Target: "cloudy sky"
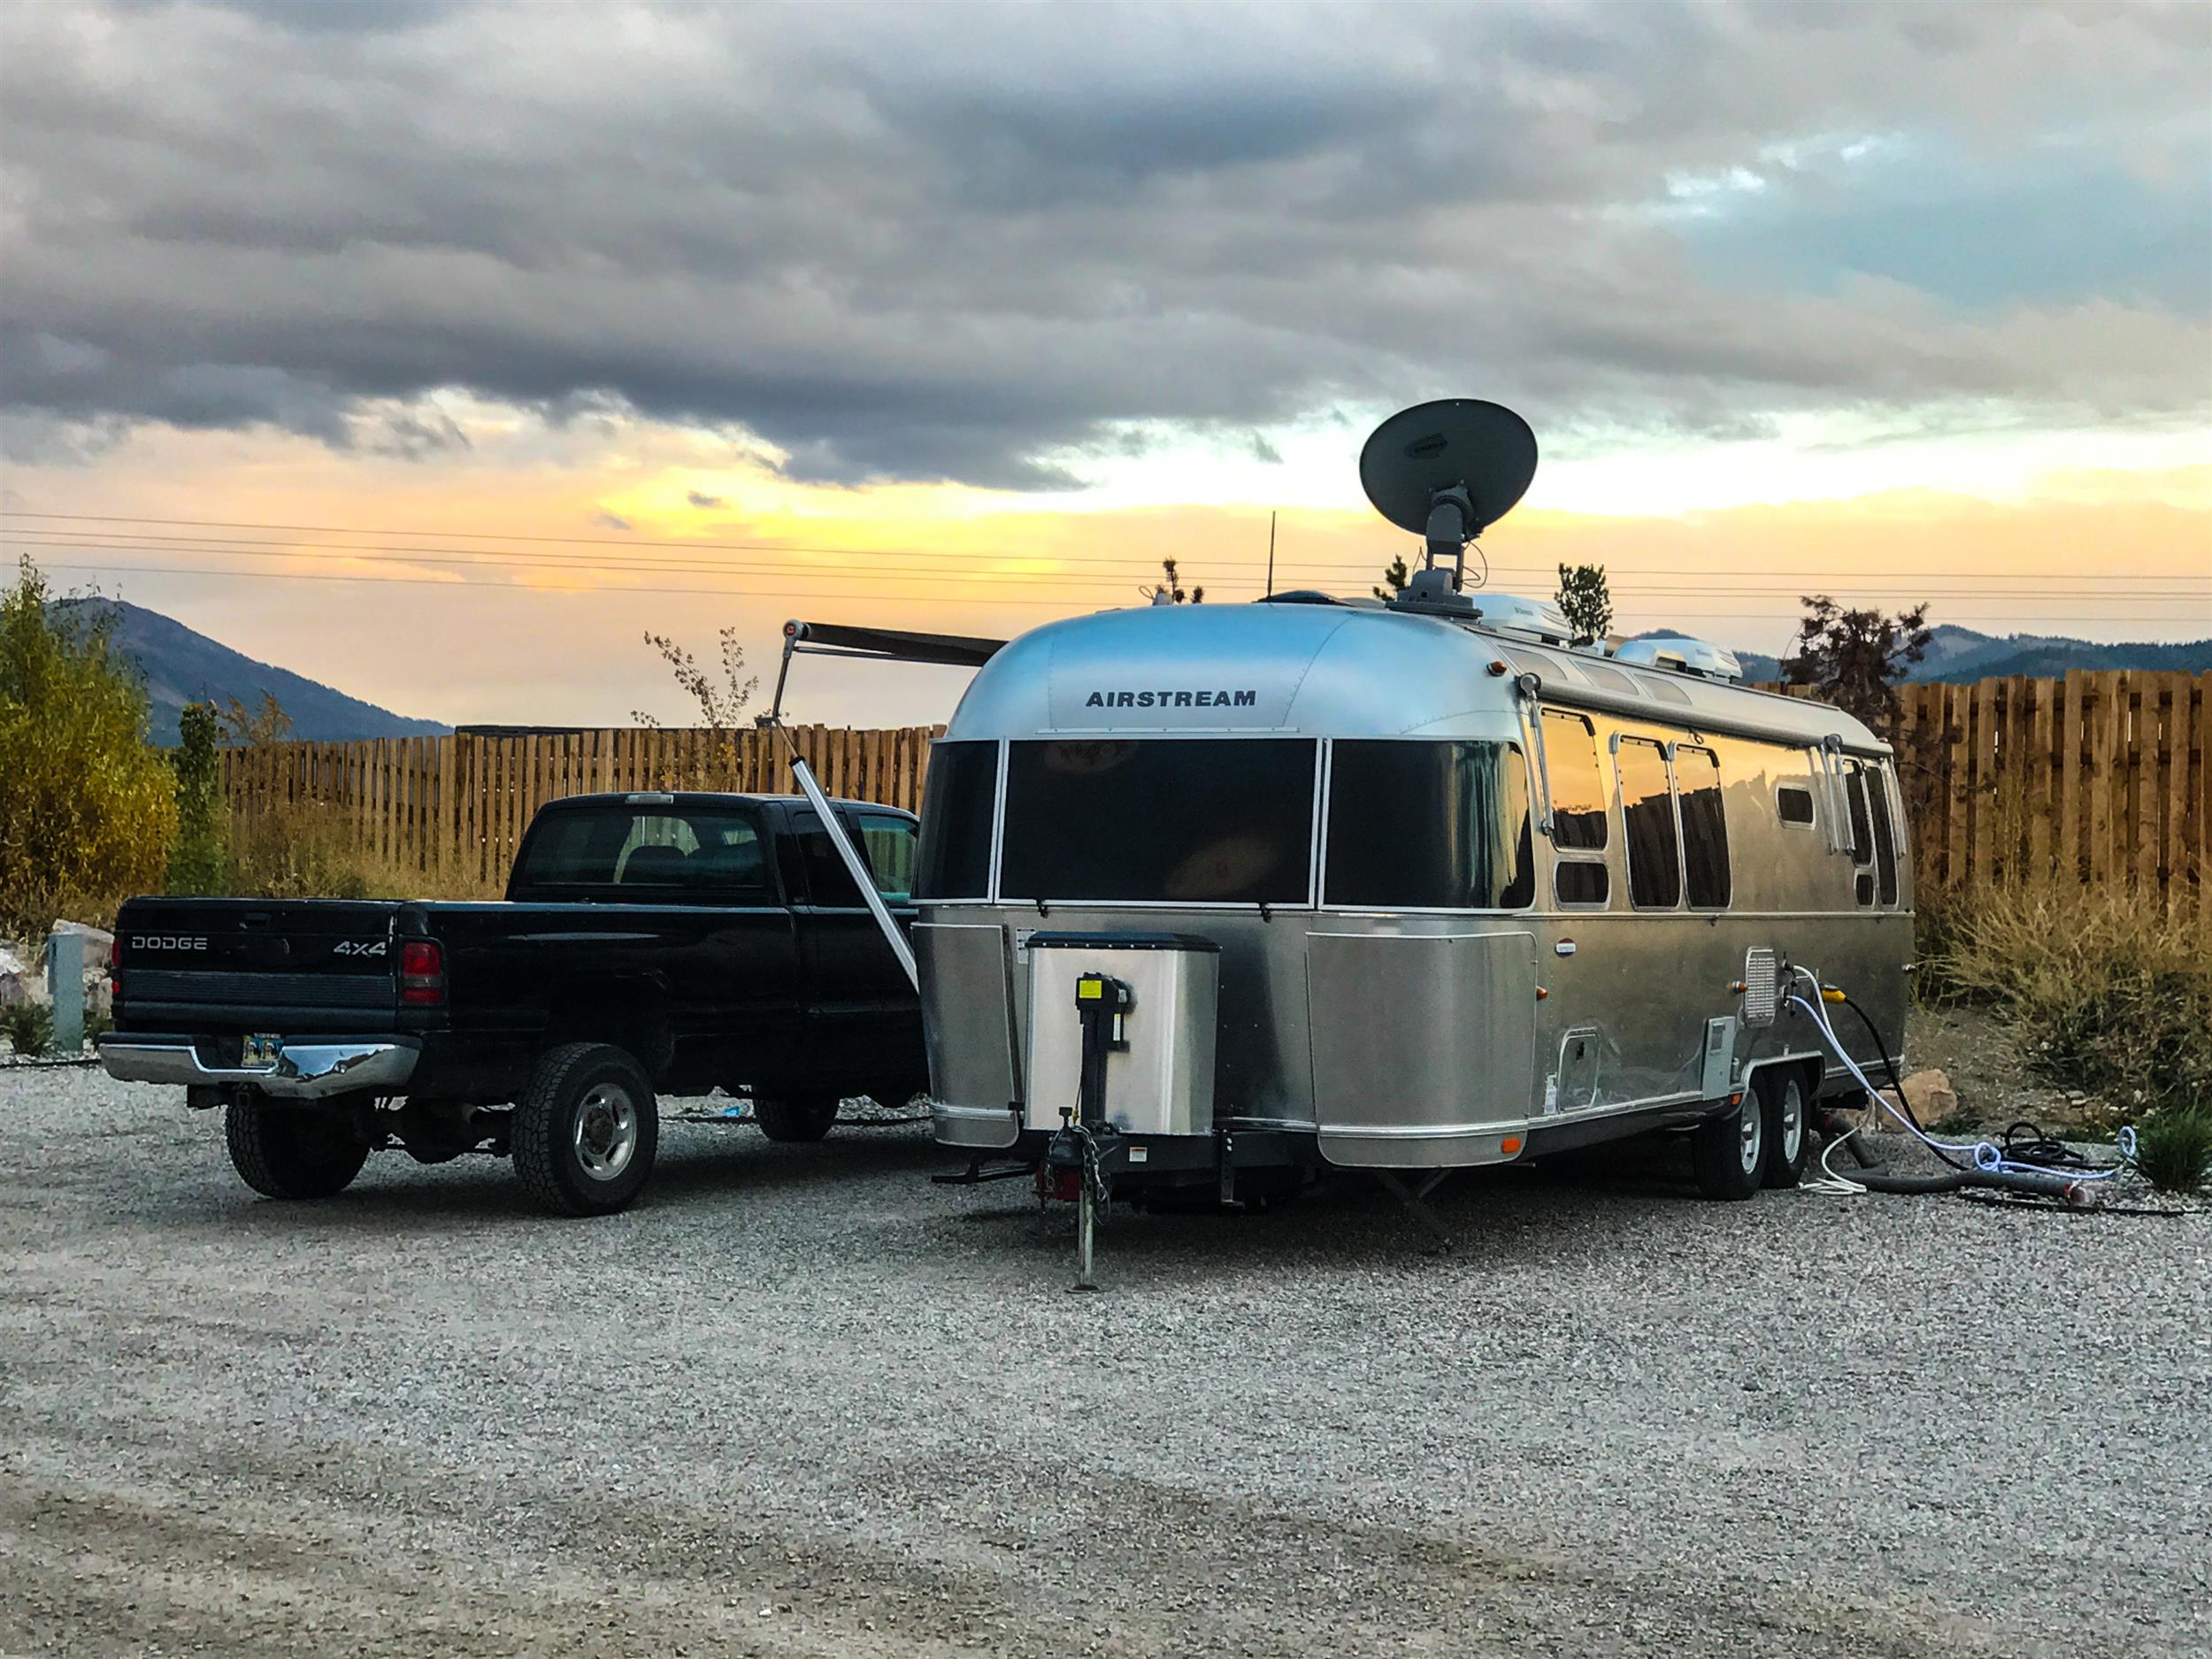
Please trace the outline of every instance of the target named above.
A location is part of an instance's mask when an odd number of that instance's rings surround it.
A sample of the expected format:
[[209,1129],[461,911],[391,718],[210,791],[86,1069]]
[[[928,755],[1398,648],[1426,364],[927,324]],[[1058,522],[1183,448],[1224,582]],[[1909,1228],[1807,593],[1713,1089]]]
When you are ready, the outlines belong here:
[[[606,722],[677,708],[640,633],[665,628],[700,648],[733,624],[764,662],[787,614],[1002,634],[1137,595],[1165,555],[1220,601],[1257,594],[1278,511],[1279,583],[1360,592],[1408,541],[1363,507],[1355,465],[1364,433],[1392,408],[1440,395],[1498,398],[1531,419],[1545,457],[1527,503],[1484,538],[1497,587],[1545,593],[1560,558],[1608,565],[1623,618],[1775,652],[1805,590],[1845,593],[1986,629],[2165,639],[2212,635],[2212,8],[2200,4],[1468,7],[480,5],[417,0],[185,5],[9,0],[0,19],[0,527],[64,587],[95,581],[258,655],[403,710],[452,720]],[[942,717],[959,680],[816,668],[797,698],[803,717],[877,722]]]

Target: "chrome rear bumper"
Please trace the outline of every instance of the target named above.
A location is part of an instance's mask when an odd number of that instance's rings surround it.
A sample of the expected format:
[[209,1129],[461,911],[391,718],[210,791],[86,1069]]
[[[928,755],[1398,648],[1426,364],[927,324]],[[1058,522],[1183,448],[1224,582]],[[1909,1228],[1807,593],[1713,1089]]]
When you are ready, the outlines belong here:
[[110,1035],[97,1041],[100,1061],[107,1074],[119,1080],[192,1086],[249,1085],[271,1096],[288,1099],[319,1099],[343,1093],[396,1093],[403,1090],[420,1056],[418,1045],[394,1041],[326,1042],[282,1046],[273,1059],[249,1064],[224,1066],[205,1064],[194,1043]]

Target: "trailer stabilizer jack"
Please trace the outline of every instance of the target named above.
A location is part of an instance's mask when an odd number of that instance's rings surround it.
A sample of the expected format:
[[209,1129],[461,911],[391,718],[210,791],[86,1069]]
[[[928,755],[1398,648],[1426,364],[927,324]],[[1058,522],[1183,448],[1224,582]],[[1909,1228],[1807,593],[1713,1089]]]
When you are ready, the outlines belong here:
[[1432,1238],[1434,1252],[1449,1251],[1454,1242],[1452,1236],[1425,1200],[1452,1171],[1448,1169],[1432,1171],[1412,1185],[1402,1175],[1394,1170],[1378,1169],[1371,1171],[1381,1185],[1394,1196]]

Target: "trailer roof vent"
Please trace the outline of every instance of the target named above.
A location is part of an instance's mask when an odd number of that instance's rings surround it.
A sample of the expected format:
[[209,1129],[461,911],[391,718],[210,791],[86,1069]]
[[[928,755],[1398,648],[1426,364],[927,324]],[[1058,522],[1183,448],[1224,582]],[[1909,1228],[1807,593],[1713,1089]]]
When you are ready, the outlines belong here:
[[1687,636],[1670,635],[1632,640],[1622,644],[1614,654],[1616,661],[1649,668],[1662,669],[1709,680],[1734,682],[1742,680],[1741,665],[1732,651]]
[[1484,590],[1476,595],[1477,627],[1546,645],[1565,646],[1571,638],[1571,629],[1555,603]]

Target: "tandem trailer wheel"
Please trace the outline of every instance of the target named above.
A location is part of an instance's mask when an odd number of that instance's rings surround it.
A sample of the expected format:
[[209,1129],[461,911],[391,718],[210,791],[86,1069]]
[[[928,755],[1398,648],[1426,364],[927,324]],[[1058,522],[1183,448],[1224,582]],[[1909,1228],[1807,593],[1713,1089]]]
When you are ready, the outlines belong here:
[[511,1153],[517,1173],[527,1194],[541,1207],[556,1214],[574,1217],[611,1214],[634,1202],[649,1177],[657,1149],[657,1106],[649,1079],[637,1061],[618,1047],[593,1043],[571,1043],[550,1049],[540,1056],[511,1121]]
[[787,1143],[804,1143],[820,1141],[836,1123],[842,1102],[836,1094],[809,1094],[778,1097],[754,1096],[754,1115],[764,1134],[772,1141]]
[[1703,1121],[1691,1133],[1693,1169],[1701,1194],[1715,1200],[1739,1201],[1750,1199],[1760,1190],[1765,1177],[1768,1154],[1767,1114],[1757,1093],[1747,1090],[1737,1105]]

